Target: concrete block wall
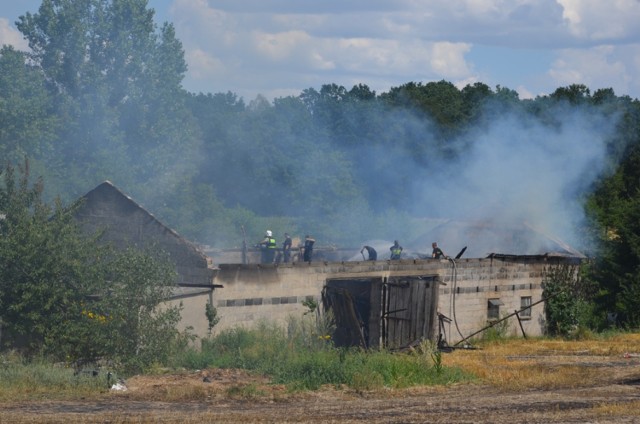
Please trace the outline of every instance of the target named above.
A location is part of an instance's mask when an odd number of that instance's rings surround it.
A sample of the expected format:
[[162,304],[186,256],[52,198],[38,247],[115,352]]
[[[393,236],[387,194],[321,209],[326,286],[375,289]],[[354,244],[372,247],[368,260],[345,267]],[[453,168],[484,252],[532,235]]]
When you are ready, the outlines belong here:
[[[236,264],[220,265],[214,282],[225,286],[214,291],[213,300],[221,319],[216,331],[240,325],[250,326],[261,320],[266,320],[285,323],[289,315],[300,316],[307,310],[301,303],[306,299],[320,300],[321,292],[328,279],[346,278],[353,279],[428,275],[437,277],[442,282],[439,292],[438,311],[453,320],[445,328],[445,336],[450,345],[485,327],[488,322],[488,299],[498,299],[503,303],[500,307],[500,317],[520,309],[521,296],[531,296],[531,304],[541,300],[542,292],[541,284],[546,268],[563,261],[563,258],[548,258],[541,256],[458,260],[454,264],[447,260],[422,260],[302,263],[273,265],[244,265]],[[541,335],[544,327],[543,303],[532,307],[531,317],[521,322],[527,336]],[[508,334],[522,334],[516,316],[506,321]]]
[[215,330],[218,331],[240,325],[249,327],[259,321],[266,320],[280,324],[285,324],[289,316],[301,316],[307,309],[301,304],[304,300],[313,299],[319,302],[321,293],[325,281],[324,264],[312,265],[303,263],[294,265],[289,264],[277,266],[273,265],[244,265],[238,264],[220,265],[214,283],[225,286],[214,291],[214,305],[218,310],[221,319]]
[[[455,269],[450,269],[443,278],[444,284],[440,291],[438,310],[453,321],[445,326],[447,340],[451,344],[469,336],[490,324],[488,313],[490,299],[497,299],[503,304],[499,306],[499,318],[521,310],[521,297],[530,297],[532,305],[542,299],[542,285],[545,269],[554,264],[543,258],[537,259],[522,258],[510,260],[501,260],[489,258],[458,261]],[[530,318],[521,314],[522,329],[515,315],[494,328],[503,328],[507,335],[522,335],[522,330],[528,336],[538,336],[544,333],[544,304],[540,303],[531,308]],[[481,333],[476,337],[482,337]]]

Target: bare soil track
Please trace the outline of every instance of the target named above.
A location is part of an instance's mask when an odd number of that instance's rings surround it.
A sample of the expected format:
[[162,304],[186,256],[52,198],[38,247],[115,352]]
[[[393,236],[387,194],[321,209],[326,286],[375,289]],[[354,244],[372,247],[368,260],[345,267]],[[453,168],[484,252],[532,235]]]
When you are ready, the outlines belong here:
[[284,387],[270,384],[266,379],[254,377],[238,370],[208,370],[197,373],[134,377],[127,382],[128,390],[123,392],[109,392],[96,399],[58,402],[44,401],[0,405],[0,423],[247,423],[506,423],[640,423],[640,358],[602,357],[592,361],[585,357],[540,358],[550,367],[574,366],[587,367],[597,372],[599,378],[592,384],[566,388],[509,390],[486,384],[461,384],[442,387],[426,387],[358,393],[348,389],[329,387],[315,392],[290,394]]

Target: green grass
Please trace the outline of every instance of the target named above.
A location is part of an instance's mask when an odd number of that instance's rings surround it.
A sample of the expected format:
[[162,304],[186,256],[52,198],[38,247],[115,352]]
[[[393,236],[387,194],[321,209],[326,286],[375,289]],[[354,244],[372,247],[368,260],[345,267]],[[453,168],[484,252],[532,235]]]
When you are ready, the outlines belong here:
[[248,384],[250,385],[243,386],[239,385],[233,386],[226,390],[226,395],[232,398],[253,399],[262,397],[266,396],[266,393],[258,388],[255,384]]
[[73,369],[60,365],[53,364],[45,360],[38,360],[26,361],[17,355],[11,353],[0,355],[0,401],[8,400],[47,399],[57,400],[77,398],[83,396],[97,395],[108,390],[108,384],[106,372],[99,372],[97,376],[83,372],[75,374]]
[[[350,388],[360,391],[388,388],[403,388],[420,385],[439,385],[471,380],[471,376],[454,367],[443,367],[440,355],[431,344],[425,343],[410,353],[393,353],[382,350],[347,349],[334,347],[325,325],[314,325],[315,317],[307,316],[290,324],[286,329],[269,323],[263,323],[251,329],[237,328],[226,331],[202,341],[201,349],[186,348],[172,357],[169,363],[156,365],[159,370],[195,370],[211,368],[233,368],[242,369],[269,377],[274,384],[284,384],[289,391],[315,390],[325,385]],[[42,360],[26,362],[17,355],[0,355],[0,401],[5,400],[49,399],[58,400],[96,397],[108,391],[110,386],[116,380],[107,381],[106,371],[102,371],[96,376],[86,373],[75,374],[72,368]],[[243,397],[258,396],[257,388],[239,386],[234,394]]]
[[242,368],[270,377],[274,383],[286,385],[290,390],[315,390],[324,385],[345,386],[358,390],[372,390],[385,387],[394,388],[403,388],[420,385],[438,385],[471,380],[471,376],[456,368],[443,367],[439,355],[430,344],[425,344],[411,353],[393,353],[382,350],[365,350],[357,348],[335,348],[324,332],[314,334],[309,328],[299,324],[289,326],[289,331],[264,323],[253,329],[238,328],[222,332],[216,336],[203,341],[201,350],[191,350],[184,352],[174,365],[194,369],[213,368]]

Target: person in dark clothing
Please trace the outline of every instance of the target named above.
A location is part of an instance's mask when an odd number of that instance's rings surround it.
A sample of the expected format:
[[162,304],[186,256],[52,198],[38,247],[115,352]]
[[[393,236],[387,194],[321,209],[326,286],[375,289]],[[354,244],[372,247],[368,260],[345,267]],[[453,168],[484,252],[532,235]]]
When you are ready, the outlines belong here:
[[315,242],[315,239],[311,238],[311,236],[306,234],[305,238],[304,249],[304,253],[303,258],[305,262],[310,262],[312,257],[313,250],[313,246]]
[[291,259],[292,240],[289,234],[285,233],[284,235],[285,239],[282,245],[283,261],[285,263],[289,263]]
[[269,263],[273,263],[275,258],[275,254],[277,246],[275,238],[272,237],[272,232],[268,229],[265,234],[265,238],[257,245],[261,248],[261,263],[267,264]]
[[377,259],[377,253],[375,249],[373,247],[365,245],[361,250],[361,253],[364,257],[364,250],[367,250],[368,254],[368,256],[367,260],[372,261],[376,261]]
[[401,254],[403,250],[402,246],[400,246],[398,240],[395,240],[393,245],[390,248],[391,254],[390,259],[393,260],[398,260],[401,258]]
[[438,246],[436,242],[433,242],[432,245],[433,250],[432,253],[432,258],[438,259],[447,258],[445,254],[443,252]]

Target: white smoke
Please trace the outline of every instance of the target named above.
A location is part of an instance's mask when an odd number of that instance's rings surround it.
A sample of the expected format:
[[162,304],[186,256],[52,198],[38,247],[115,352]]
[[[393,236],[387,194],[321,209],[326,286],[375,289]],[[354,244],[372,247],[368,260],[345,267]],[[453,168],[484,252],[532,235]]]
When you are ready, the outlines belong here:
[[511,114],[495,116],[489,125],[472,133],[463,144],[469,147],[460,154],[460,160],[445,164],[435,174],[426,176],[415,188],[415,195],[422,209],[438,217],[496,224],[503,227],[525,223],[548,234],[556,236],[572,244],[580,245],[579,229],[584,219],[584,194],[601,174],[605,165],[606,144],[615,130],[616,120],[590,110],[557,106],[550,115],[555,119],[551,125],[531,117],[525,118]]

